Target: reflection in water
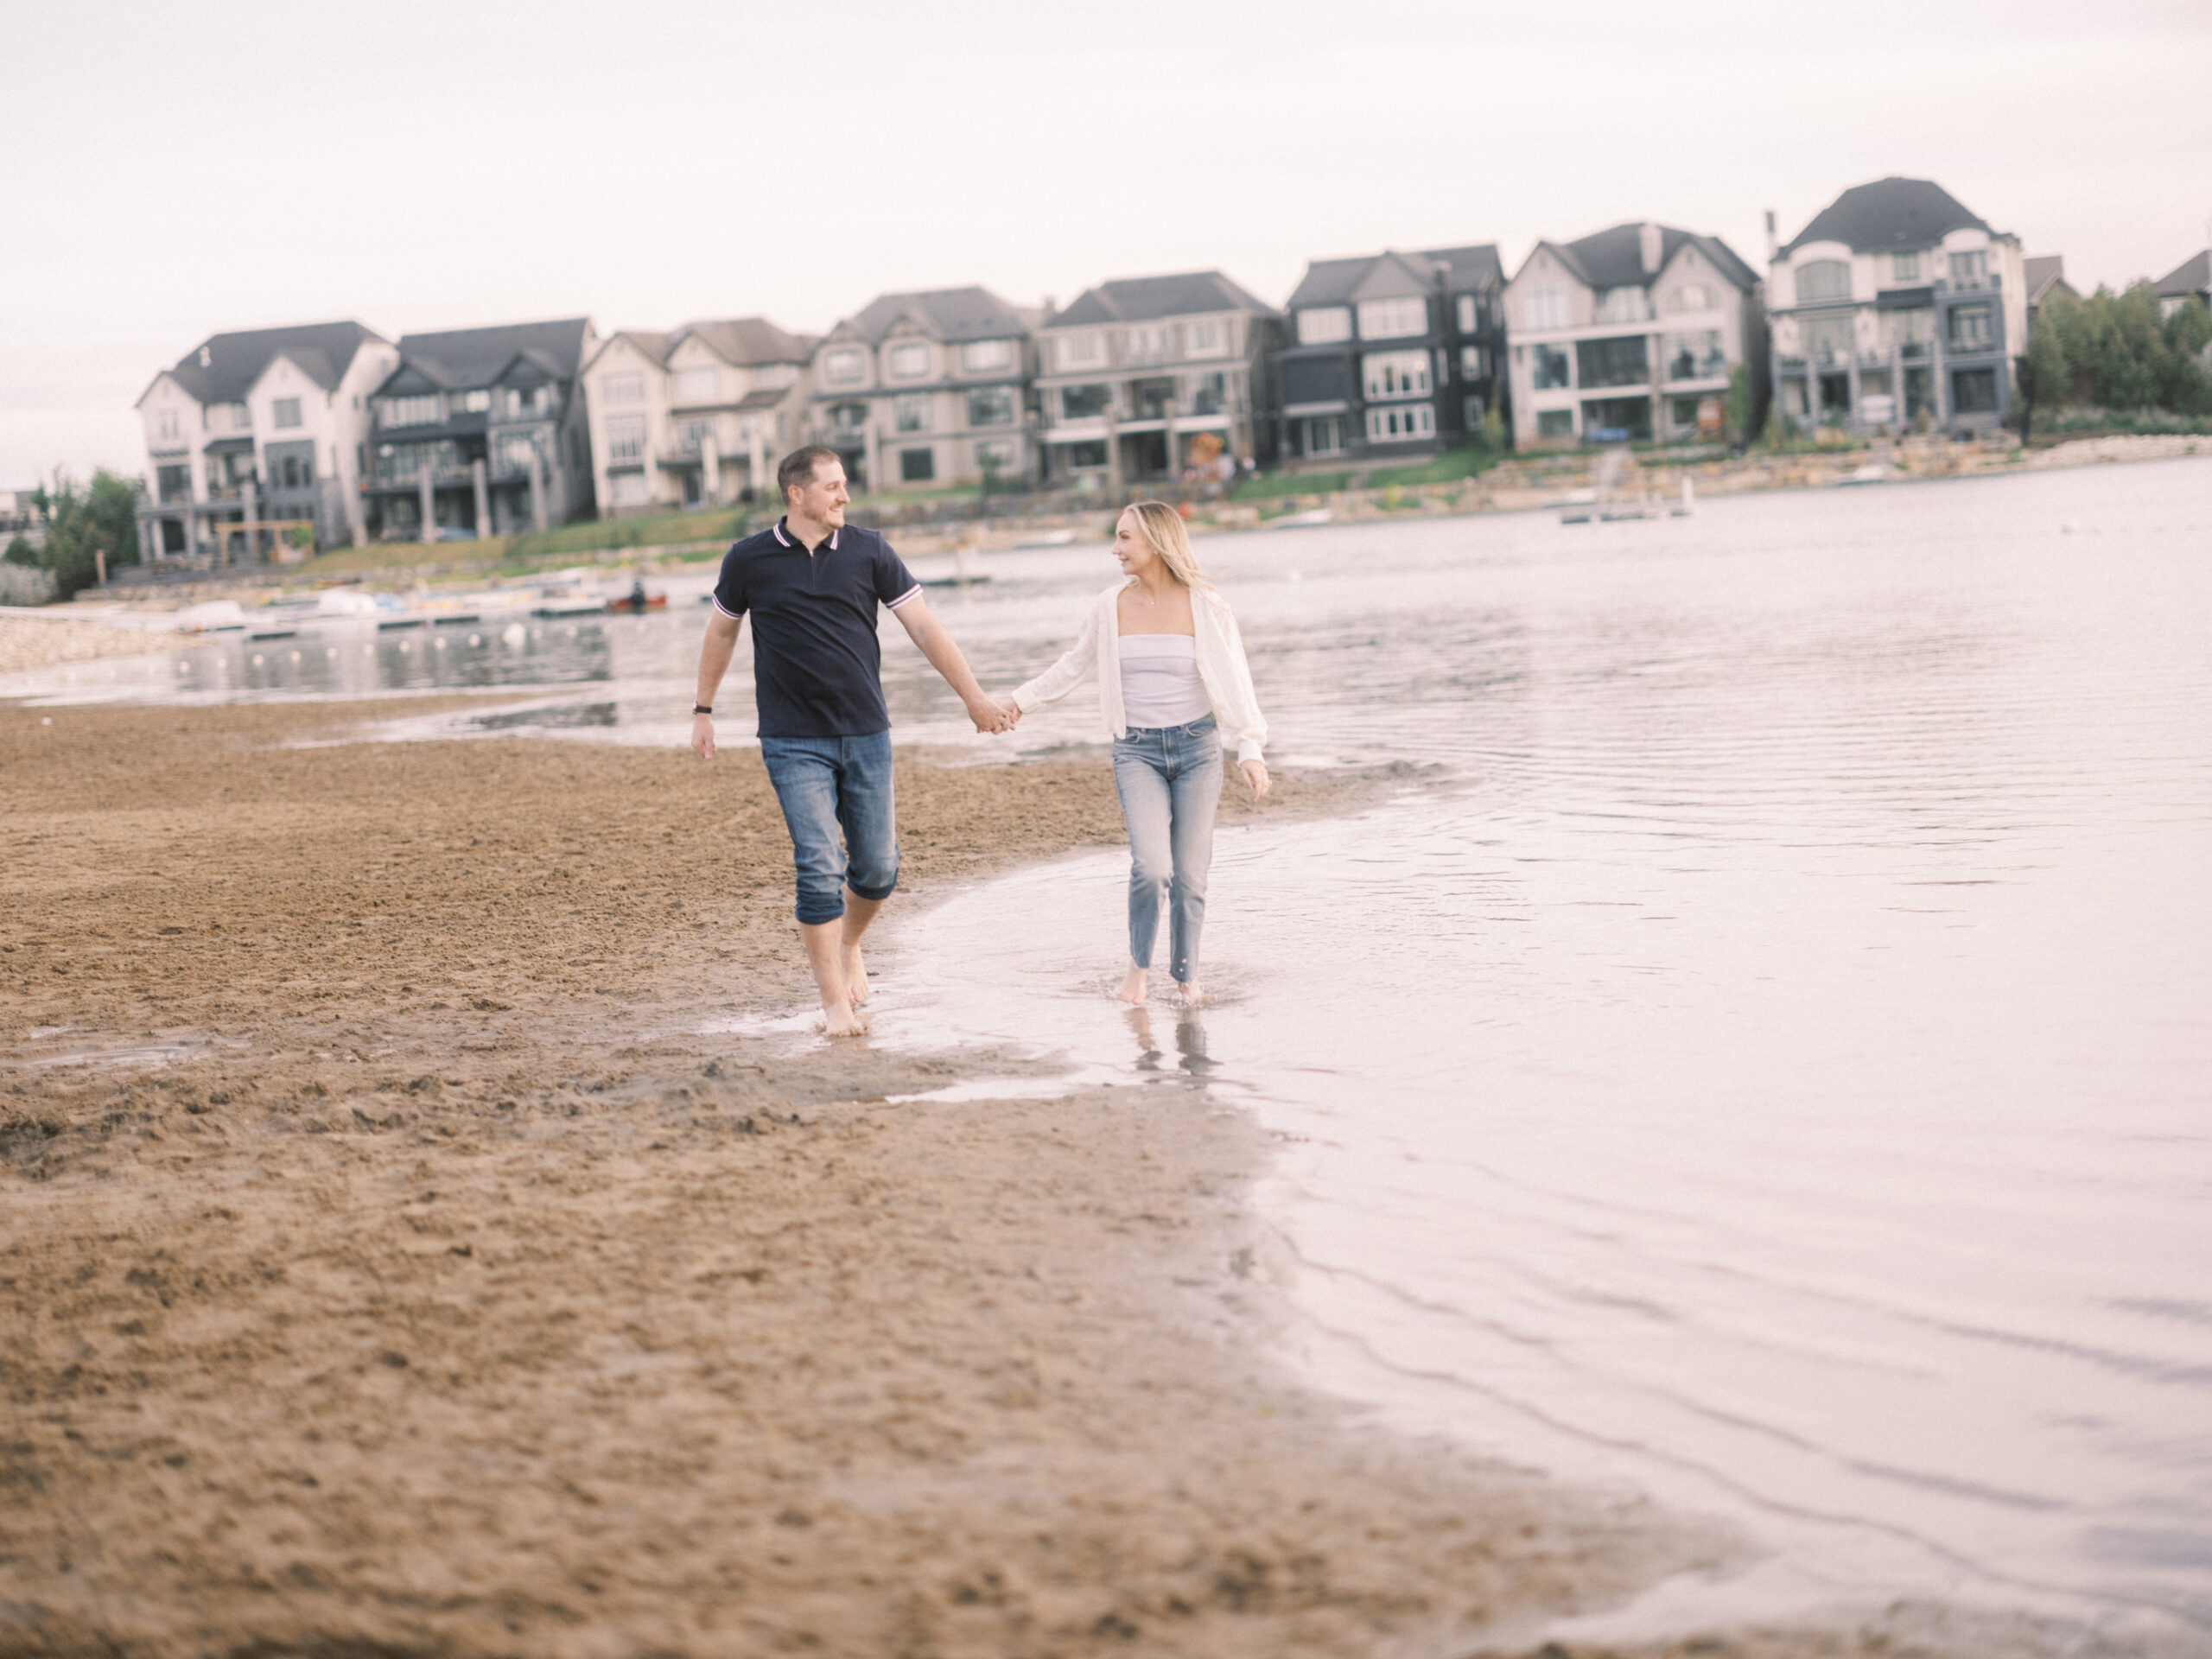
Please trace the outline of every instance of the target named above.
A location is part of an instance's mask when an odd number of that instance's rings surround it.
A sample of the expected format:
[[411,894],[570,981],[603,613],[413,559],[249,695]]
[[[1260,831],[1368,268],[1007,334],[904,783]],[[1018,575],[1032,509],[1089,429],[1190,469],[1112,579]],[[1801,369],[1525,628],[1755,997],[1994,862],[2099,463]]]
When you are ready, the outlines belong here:
[[[1178,1069],[1192,1078],[1203,1081],[1214,1069],[1207,1052],[1205,1033],[1197,1008],[1178,1008],[1175,1019],[1174,1042],[1178,1053]],[[1150,1007],[1136,1005],[1125,1010],[1125,1018],[1138,1046],[1137,1071],[1160,1075],[1164,1071],[1163,1056],[1154,1035]]]

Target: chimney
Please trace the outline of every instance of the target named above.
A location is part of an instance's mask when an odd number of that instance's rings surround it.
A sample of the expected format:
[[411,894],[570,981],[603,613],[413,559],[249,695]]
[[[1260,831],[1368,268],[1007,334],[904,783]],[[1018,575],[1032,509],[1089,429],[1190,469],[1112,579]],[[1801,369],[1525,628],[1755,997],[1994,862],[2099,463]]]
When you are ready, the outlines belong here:
[[1661,228],[1656,223],[1646,221],[1640,226],[1640,249],[1642,270],[1645,276],[1656,276],[1660,268],[1663,245]]
[[1775,210],[1769,208],[1764,214],[1764,226],[1768,262],[1771,266],[1778,257],[1779,247]]

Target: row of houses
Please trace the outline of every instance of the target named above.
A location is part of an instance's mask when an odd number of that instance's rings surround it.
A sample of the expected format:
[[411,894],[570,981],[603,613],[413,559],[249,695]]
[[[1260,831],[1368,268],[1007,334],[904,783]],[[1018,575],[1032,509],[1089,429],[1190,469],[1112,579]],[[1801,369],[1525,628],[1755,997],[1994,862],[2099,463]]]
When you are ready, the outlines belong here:
[[[1892,178],[1847,189],[1785,245],[1770,232],[1764,276],[1719,237],[1655,222],[1624,223],[1572,241],[1541,240],[1509,278],[1492,244],[1315,260],[1280,308],[1215,270],[1102,282],[1065,306],[1018,307],[981,286],[883,295],[817,337],[752,316],[601,334],[589,317],[385,338],[356,321],[215,334],[156,377],[139,401],[148,448],[140,544],[150,557],[255,550],[310,534],[318,543],[502,534],[569,521],[719,505],[766,489],[777,458],[801,442],[828,444],[865,489],[906,492],[990,482],[1112,493],[1261,464],[1318,472],[1420,458],[1493,428],[1521,447],[1717,436],[1732,381],[1799,423],[1866,432],[1918,423],[1967,432],[2003,422],[2033,308],[2063,275],[1928,181]],[[2203,285],[2203,254],[2172,276]]]

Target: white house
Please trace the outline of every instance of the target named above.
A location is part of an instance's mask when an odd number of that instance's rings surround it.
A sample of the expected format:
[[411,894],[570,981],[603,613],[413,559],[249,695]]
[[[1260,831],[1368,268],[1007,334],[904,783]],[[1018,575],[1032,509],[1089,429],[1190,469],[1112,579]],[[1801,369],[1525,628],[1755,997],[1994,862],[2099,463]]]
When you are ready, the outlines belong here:
[[813,355],[809,439],[837,451],[856,487],[877,492],[1030,478],[1036,465],[1029,425],[1029,390],[1034,370],[1032,330],[1043,316],[1025,314],[982,287],[882,295],[825,334]]
[[1900,429],[1922,423],[1954,432],[1992,429],[2006,419],[2013,391],[2013,358],[2026,348],[2030,292],[2019,239],[1992,228],[1932,181],[1892,177],[1847,189],[1786,245],[1769,250],[1773,389],[1782,414],[1802,425],[1862,432]]
[[397,363],[397,347],[356,321],[213,334],[155,378],[137,403],[145,429],[147,490],[137,514],[142,560],[203,554],[256,559],[302,524],[311,525],[318,545],[340,545],[366,538],[366,526],[360,492],[373,392]]
[[608,337],[585,366],[582,378],[592,415],[593,460],[597,499],[606,517],[712,505],[771,488],[776,461],[796,443],[806,421],[807,364],[815,342],[759,317],[688,322],[670,334],[622,330]]
[[1650,222],[1622,224],[1569,243],[1539,242],[1504,290],[1511,404],[1517,445],[1579,443],[1610,438],[1678,440],[1718,435],[1730,378],[1738,364],[1758,365],[1764,354],[1761,285],[1754,270],[1719,238]]

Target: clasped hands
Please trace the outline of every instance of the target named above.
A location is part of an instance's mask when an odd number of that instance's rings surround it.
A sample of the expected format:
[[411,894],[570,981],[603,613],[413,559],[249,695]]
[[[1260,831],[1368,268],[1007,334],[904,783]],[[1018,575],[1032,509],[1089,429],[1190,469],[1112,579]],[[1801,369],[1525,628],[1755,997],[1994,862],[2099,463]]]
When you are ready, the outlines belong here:
[[978,734],[997,734],[1013,731],[1018,723],[1022,712],[1011,698],[1001,702],[986,698],[978,704],[969,704],[969,712]]

